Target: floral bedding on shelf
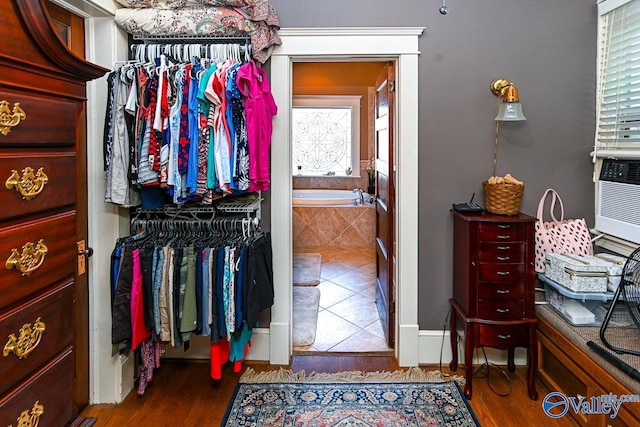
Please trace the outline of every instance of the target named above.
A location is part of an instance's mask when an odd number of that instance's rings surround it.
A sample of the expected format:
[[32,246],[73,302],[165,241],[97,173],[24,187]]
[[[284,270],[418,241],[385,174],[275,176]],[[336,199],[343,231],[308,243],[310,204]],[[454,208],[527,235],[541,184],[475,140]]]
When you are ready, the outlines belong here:
[[127,8],[116,9],[115,20],[116,24],[131,35],[180,35],[242,37],[250,36],[254,60],[264,63],[269,58],[274,46],[282,44],[277,32],[279,28],[279,20],[274,8],[266,0],[116,0]]
[[264,21],[271,25],[279,25],[277,16],[274,7],[269,4],[267,0],[116,0],[122,5],[128,8],[144,8],[167,9],[178,9],[186,7],[199,6],[207,6],[226,7],[233,8],[243,13],[250,19],[258,21]]

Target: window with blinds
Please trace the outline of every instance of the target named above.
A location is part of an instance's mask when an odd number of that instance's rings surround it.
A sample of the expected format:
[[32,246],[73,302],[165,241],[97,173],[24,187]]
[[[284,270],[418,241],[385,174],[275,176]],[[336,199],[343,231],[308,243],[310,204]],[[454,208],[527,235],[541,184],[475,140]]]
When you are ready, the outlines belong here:
[[640,0],[603,0],[598,6],[600,16],[599,41],[599,61],[596,142],[596,157],[640,158]]

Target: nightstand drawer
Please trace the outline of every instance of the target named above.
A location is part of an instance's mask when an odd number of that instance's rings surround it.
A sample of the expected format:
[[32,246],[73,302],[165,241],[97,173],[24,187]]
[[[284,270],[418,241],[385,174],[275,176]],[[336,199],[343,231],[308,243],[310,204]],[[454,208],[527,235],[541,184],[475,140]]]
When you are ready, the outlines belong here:
[[487,346],[500,349],[507,349],[515,347],[527,347],[529,339],[529,324],[520,324],[507,326],[499,325],[477,325],[476,330],[474,347]]
[[478,287],[478,300],[495,300],[508,301],[525,299],[525,287],[523,281],[517,281],[515,282],[494,283],[492,282],[479,282]]
[[525,241],[525,225],[518,223],[480,223],[478,228],[479,238],[479,242],[502,242]]
[[512,282],[524,279],[523,278],[525,273],[525,264],[521,263],[517,264],[504,264],[482,263],[480,265],[478,279],[483,282]]
[[[68,283],[51,292],[43,295],[23,306],[0,317],[0,337],[3,349],[0,365],[0,376],[3,380],[0,384],[0,396],[13,387],[52,358],[71,345],[73,336],[69,331],[70,326],[73,322],[73,283]],[[30,335],[34,336],[28,345],[20,344]]]
[[505,301],[479,300],[478,303],[478,314],[479,318],[489,320],[518,320],[525,317],[525,300]]
[[521,263],[525,261],[525,246],[524,242],[511,242],[507,243],[487,242],[480,242],[478,246],[479,246],[478,258],[481,263]]

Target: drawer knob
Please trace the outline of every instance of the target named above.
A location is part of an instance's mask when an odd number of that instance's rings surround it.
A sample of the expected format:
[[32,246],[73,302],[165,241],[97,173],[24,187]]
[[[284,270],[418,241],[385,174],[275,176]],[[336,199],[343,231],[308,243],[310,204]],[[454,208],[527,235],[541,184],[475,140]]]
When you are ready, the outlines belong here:
[[14,334],[9,335],[8,340],[3,349],[3,356],[6,357],[10,354],[13,354],[20,359],[26,358],[39,344],[45,330],[45,325],[39,317],[33,325],[28,324],[24,324],[20,330],[18,339]]
[[48,177],[44,172],[44,168],[40,167],[35,174],[32,167],[27,167],[22,170],[22,177],[18,174],[17,170],[13,170],[10,176],[5,183],[5,187],[9,190],[15,189],[25,200],[31,200],[41,193],[48,181]]
[[12,128],[20,124],[21,120],[26,120],[26,113],[22,109],[18,103],[14,103],[13,110],[10,109],[8,101],[2,100],[0,103],[0,131],[5,137],[10,132]]
[[11,255],[6,262],[6,268],[10,269],[14,268],[20,272],[24,276],[28,276],[42,265],[48,252],[48,249],[42,239],[36,244],[28,241],[22,248],[22,254],[20,254],[16,248],[13,248]]
[[[31,409],[32,410],[24,410],[16,420],[17,422],[17,427],[37,427],[39,423],[40,416],[44,414],[44,406],[39,403],[39,401],[36,401]],[[13,427],[13,425],[8,426]]]

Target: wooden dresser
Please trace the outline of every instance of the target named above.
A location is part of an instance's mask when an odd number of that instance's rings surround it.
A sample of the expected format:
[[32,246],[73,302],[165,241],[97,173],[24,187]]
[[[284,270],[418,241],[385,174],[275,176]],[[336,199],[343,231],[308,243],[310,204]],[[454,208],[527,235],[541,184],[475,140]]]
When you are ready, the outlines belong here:
[[464,214],[452,210],[454,221],[454,247],[453,298],[449,300],[452,306],[450,325],[452,353],[451,371],[458,370],[458,352],[457,348],[458,324],[464,336],[464,351],[466,384],[464,392],[470,399],[472,395],[473,349],[484,346],[508,350],[508,369],[515,371],[514,357],[514,347],[526,347],[528,351],[528,396],[534,401],[538,397],[534,383],[537,360],[535,298],[534,243],[534,226],[536,219],[525,214],[511,215],[496,215],[484,212]]
[[70,52],[53,28],[43,3],[37,0],[10,0],[5,2],[0,18],[0,201],[0,254],[3,266],[0,270],[0,335],[3,350],[0,359],[0,426],[61,426],[84,423],[76,418],[81,408],[88,403],[88,294],[85,264],[86,214],[85,150],[86,138],[86,82],[103,75],[107,70],[91,65]]

